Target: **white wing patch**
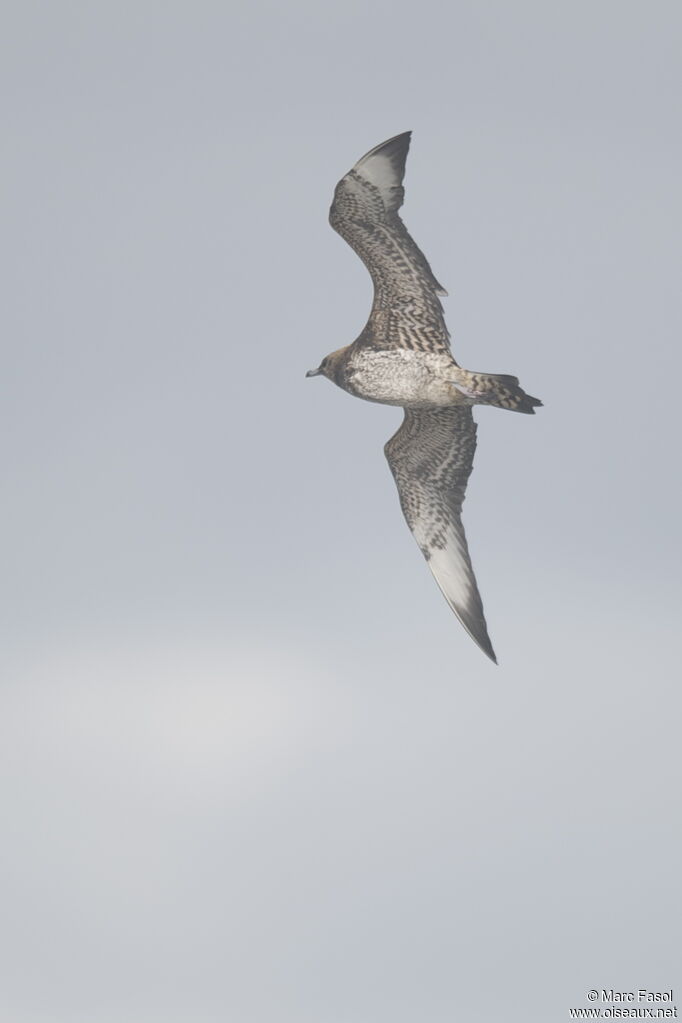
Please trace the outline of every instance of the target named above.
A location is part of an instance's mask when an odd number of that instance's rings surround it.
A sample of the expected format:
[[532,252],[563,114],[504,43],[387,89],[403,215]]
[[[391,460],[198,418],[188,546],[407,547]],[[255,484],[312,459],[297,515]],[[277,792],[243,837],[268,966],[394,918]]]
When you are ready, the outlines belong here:
[[378,189],[387,208],[393,205],[395,194],[392,189],[400,188],[402,183],[402,175],[401,170],[395,159],[388,155],[383,145],[378,152],[372,151],[360,160],[353,169],[363,178]]
[[495,656],[485,626],[482,606],[469,556],[463,527],[458,522],[459,528],[449,528],[446,534],[444,548],[431,549],[427,561],[430,569],[444,597],[471,638],[495,661]]

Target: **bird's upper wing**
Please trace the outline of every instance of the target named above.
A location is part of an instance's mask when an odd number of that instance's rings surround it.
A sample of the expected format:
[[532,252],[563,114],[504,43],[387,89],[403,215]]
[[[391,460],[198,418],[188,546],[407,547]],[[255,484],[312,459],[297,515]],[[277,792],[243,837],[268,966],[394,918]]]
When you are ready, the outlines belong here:
[[385,446],[385,453],[397,485],[403,513],[446,600],[468,633],[492,660],[497,661],[488,634],[481,600],[470,560],[461,514],[467,482],[472,469],[476,442],[476,427],[470,406],[456,406],[432,410],[405,409],[405,418],[400,428]]
[[367,153],[337,184],[330,212],[330,223],[360,257],[369,271],[374,285],[374,300],[369,319],[356,344],[378,347],[397,347],[438,352],[449,352],[449,335],[444,321],[442,307],[438,296],[447,294],[434,276],[426,259],[407,231],[398,213],[405,196],[402,184],[411,132],[407,132],[388,140]]

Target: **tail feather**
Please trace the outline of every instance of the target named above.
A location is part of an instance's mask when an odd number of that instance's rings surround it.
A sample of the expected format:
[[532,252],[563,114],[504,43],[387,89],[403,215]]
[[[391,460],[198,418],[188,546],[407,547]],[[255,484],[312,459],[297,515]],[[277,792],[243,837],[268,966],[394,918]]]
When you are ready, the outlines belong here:
[[542,401],[526,393],[519,385],[518,377],[507,375],[470,372],[465,370],[458,369],[458,376],[455,381],[455,385],[459,391],[469,397],[477,404],[488,404],[497,407],[528,414],[534,414],[535,407],[539,407],[543,405]]

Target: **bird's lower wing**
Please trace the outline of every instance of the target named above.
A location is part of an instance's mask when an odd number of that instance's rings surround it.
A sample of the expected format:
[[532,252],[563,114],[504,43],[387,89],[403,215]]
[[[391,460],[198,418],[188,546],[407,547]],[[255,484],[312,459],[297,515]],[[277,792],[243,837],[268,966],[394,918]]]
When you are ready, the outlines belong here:
[[409,526],[444,596],[466,630],[483,651],[496,663],[496,658],[489,638],[481,600],[470,560],[461,514],[468,479],[472,470],[476,441],[476,427],[470,406],[458,406],[444,409],[426,410],[406,409],[403,424],[385,446],[385,453],[397,485],[402,509]]

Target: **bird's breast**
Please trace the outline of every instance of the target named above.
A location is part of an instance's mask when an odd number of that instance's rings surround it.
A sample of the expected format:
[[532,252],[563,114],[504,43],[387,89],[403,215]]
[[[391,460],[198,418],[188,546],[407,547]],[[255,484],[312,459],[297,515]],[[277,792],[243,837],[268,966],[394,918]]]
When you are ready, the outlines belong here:
[[418,408],[439,407],[456,403],[461,399],[448,376],[448,369],[454,365],[450,358],[441,354],[403,349],[383,349],[361,348],[349,354],[340,383],[343,388],[355,396],[369,401],[406,407]]

